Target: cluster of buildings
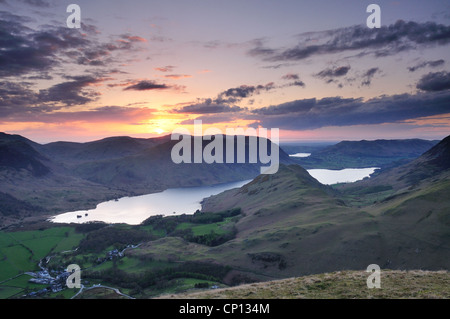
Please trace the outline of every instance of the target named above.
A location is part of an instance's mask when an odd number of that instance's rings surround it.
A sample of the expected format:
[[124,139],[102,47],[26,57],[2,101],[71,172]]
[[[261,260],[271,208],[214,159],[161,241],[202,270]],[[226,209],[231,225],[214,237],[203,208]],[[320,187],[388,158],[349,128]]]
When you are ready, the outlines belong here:
[[36,296],[48,293],[49,292],[58,292],[63,290],[66,285],[66,281],[70,274],[70,273],[66,271],[62,271],[58,272],[53,270],[56,276],[52,276],[49,271],[45,269],[37,272],[27,272],[26,274],[34,277],[29,280],[29,282],[45,285],[48,287],[37,291],[30,292],[27,296]]

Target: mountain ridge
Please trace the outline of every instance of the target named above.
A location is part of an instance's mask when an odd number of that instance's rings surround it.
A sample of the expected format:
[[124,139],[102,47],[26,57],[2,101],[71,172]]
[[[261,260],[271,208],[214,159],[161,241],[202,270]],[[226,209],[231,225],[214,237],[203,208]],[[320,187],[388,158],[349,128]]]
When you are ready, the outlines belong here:
[[[14,216],[12,209],[23,202],[20,218],[28,211],[25,215],[29,217],[39,212],[46,211],[51,214],[77,210],[94,208],[98,203],[120,197],[140,195],[162,191],[168,188],[209,185],[248,179],[256,177],[259,173],[262,162],[224,164],[214,163],[186,164],[188,163],[174,164],[171,158],[171,150],[178,141],[171,140],[170,135],[146,139],[123,136],[113,137],[84,143],[68,142],[56,142],[45,144],[39,144],[21,136],[0,133],[0,184],[3,193],[8,194],[11,205],[4,205],[0,213],[6,217],[0,224],[10,222]],[[280,149],[280,161],[291,163],[289,156]],[[247,142],[244,147],[248,161],[249,146]],[[202,150],[208,145],[212,141],[203,141]],[[268,145],[275,145],[269,140],[265,139]]]
[[393,140],[380,139],[376,140],[344,141],[321,149],[317,151],[313,151],[309,157],[299,158],[295,159],[297,163],[305,168],[323,168],[332,169],[355,168],[376,167],[399,166],[404,164],[418,157],[438,143],[439,141],[433,140],[413,139]]
[[[295,174],[284,174],[285,169],[280,169],[278,173],[267,178],[264,185],[261,176],[238,190],[233,190],[205,199],[203,211],[241,207],[245,216],[236,225],[238,232],[235,239],[217,248],[218,259],[253,274],[258,273],[268,276],[295,276],[349,269],[362,269],[373,263],[389,269],[420,269],[437,270],[450,268],[450,247],[447,242],[450,235],[450,173],[446,161],[450,148],[447,137],[413,162],[380,174],[375,178],[347,185],[348,191],[341,187],[332,187],[336,193],[322,191],[303,178],[301,184],[306,186],[306,191],[294,182]],[[405,178],[418,167],[425,167],[429,165],[438,169],[427,169],[426,179],[419,181]],[[379,197],[377,192],[386,193],[384,186],[404,175],[402,184],[394,184],[387,194]],[[269,179],[278,180],[276,193],[269,185]],[[366,202],[350,200],[351,196],[365,196]],[[256,206],[251,197],[258,198]],[[239,257],[232,253],[240,250]],[[283,200],[278,198],[283,194]]]

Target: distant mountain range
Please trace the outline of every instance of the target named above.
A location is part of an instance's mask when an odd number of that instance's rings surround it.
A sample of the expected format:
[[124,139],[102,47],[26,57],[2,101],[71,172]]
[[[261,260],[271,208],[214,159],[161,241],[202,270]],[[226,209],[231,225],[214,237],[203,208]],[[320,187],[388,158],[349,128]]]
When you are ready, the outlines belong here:
[[[210,185],[254,178],[260,173],[261,162],[248,163],[249,141],[247,136],[245,145],[246,159],[245,163],[213,164],[202,163],[198,164],[175,164],[171,158],[171,151],[177,140],[172,141],[170,135],[157,138],[146,139],[126,137],[112,137],[86,143],[58,142],[41,145],[18,135],[0,133],[0,195],[3,199],[0,205],[0,215],[9,217],[2,222],[6,224],[8,218],[30,216],[45,213],[51,214],[74,210],[92,208],[101,202],[119,197],[146,194],[161,191],[168,188]],[[280,149],[279,154],[281,163],[293,163],[288,155]],[[203,141],[202,149],[211,141]],[[223,152],[226,157],[225,142]],[[266,140],[269,148],[271,142]]]
[[338,169],[349,168],[377,167],[400,166],[421,155],[439,142],[419,139],[405,139],[403,140],[379,140],[369,141],[365,140],[359,141],[343,141],[336,144],[312,151],[310,156],[305,158],[295,158],[296,163],[307,169],[316,168]]

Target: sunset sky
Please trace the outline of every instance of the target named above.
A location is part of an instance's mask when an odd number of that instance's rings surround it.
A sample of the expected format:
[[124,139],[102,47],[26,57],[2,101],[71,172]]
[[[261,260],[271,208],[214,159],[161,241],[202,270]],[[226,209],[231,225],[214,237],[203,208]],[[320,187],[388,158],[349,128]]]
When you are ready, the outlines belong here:
[[[434,0],[367,1],[355,0],[338,1],[262,0],[127,0],[0,0],[0,131],[20,135],[41,143],[56,141],[87,141],[113,136],[151,137],[170,133],[176,128],[184,127],[191,130],[194,119],[201,119],[204,127],[230,128],[247,127],[279,128],[281,141],[347,140],[405,138],[440,139],[450,134],[450,1]],[[381,29],[371,29],[366,26],[367,6],[376,2],[381,8]],[[67,28],[67,6],[72,3],[80,5],[82,29]]]

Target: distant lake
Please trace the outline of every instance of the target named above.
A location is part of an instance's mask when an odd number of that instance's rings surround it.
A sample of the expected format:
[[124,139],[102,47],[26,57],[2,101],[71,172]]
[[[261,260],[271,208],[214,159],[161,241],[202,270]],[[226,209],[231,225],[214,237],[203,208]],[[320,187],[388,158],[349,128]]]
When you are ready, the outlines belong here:
[[318,169],[311,169],[307,170],[310,175],[317,179],[320,183],[328,185],[339,183],[355,182],[356,181],[361,180],[373,173],[378,167],[373,167],[371,168],[359,168],[357,169],[353,168],[349,168],[340,170]]
[[[193,214],[197,209],[201,209],[201,201],[205,198],[233,188],[239,188],[252,180],[221,184],[212,186],[192,187],[178,188],[168,189],[162,192],[138,196],[126,197],[101,203],[94,209],[69,212],[57,215],[49,220],[56,223],[82,223],[90,221],[102,221],[108,223],[124,223],[134,225],[139,224],[150,216],[157,215],[171,216],[169,215]],[[77,216],[83,216],[78,219]]]
[[308,157],[312,154],[310,153],[298,153],[294,154],[289,154],[290,157],[297,157],[301,158]]

